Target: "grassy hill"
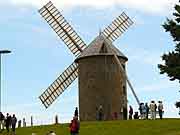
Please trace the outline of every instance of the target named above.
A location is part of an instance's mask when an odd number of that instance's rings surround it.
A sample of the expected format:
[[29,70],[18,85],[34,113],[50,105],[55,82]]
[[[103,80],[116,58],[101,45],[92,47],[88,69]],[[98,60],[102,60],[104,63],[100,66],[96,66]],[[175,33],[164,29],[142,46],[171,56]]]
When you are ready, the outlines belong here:
[[[117,121],[97,122],[81,122],[80,135],[180,135],[180,119],[168,119],[164,120],[154,120],[156,121],[148,120],[141,120],[123,121]],[[69,135],[69,131],[68,124],[63,124],[61,125],[55,125],[39,126],[31,128],[21,128],[17,129],[16,135],[32,135],[30,134],[35,133],[38,135],[46,135],[47,132],[51,130],[55,131],[57,135]],[[8,135],[6,134],[8,133],[4,132],[0,134],[1,135]]]

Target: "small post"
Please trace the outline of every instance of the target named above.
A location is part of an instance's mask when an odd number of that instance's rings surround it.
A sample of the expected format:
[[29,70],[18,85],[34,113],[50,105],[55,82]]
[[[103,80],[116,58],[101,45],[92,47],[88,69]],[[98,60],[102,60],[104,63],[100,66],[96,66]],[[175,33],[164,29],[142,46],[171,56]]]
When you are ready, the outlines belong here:
[[31,128],[33,125],[33,116],[31,116]]
[[57,126],[58,122],[58,115],[56,115],[55,118],[55,123]]

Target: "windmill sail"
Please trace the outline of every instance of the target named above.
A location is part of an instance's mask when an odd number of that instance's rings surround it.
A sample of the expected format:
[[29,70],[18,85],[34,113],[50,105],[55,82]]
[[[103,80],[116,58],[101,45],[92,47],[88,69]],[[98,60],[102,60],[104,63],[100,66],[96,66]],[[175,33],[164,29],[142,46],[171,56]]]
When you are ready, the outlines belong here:
[[[112,42],[114,41],[126,31],[133,23],[133,22],[124,12],[119,16],[102,32],[106,39],[108,39]],[[126,79],[127,82],[136,100],[139,105],[140,103],[140,101],[137,96],[133,87],[132,86],[131,82],[129,81],[128,76],[127,76],[125,71],[124,71],[123,67],[118,58],[116,54],[114,54],[115,61],[116,61],[120,69],[120,70],[123,74]]]
[[132,85],[129,80],[127,75],[126,72],[125,72],[123,67],[116,54],[114,54],[114,56],[115,60],[118,65],[120,70],[123,74],[126,79],[129,86],[138,104],[139,105],[140,105],[140,101],[136,94],[134,89]]
[[62,94],[67,87],[77,78],[78,74],[78,68],[76,63],[72,63],[56,80],[47,88],[43,94],[39,97],[41,101],[47,109],[57,98],[58,98],[60,94]]
[[114,20],[108,27],[104,29],[103,34],[106,38],[107,39],[108,39],[112,42],[114,41],[126,31],[133,23],[133,22],[124,12]]
[[51,1],[49,2],[39,10],[39,12],[41,15],[47,22],[51,27],[63,41],[68,47],[73,54],[77,57],[86,47],[86,45],[80,37],[71,26],[65,19],[55,6],[54,6],[52,2]]

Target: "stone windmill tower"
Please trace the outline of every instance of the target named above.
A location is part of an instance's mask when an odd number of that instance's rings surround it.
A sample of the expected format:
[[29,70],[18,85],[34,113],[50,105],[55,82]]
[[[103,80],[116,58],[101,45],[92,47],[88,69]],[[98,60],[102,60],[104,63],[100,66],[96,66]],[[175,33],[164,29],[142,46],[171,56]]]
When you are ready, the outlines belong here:
[[[101,34],[89,45],[75,61],[78,63],[79,87],[79,100],[80,114],[81,112],[80,118],[84,120],[96,120],[96,110],[99,106],[103,107],[104,118],[111,121],[113,112],[121,112],[127,113],[127,99],[126,80],[123,76],[119,71],[119,67],[114,60],[114,54],[116,54],[124,67],[125,69],[125,64],[128,59],[109,41]],[[119,114],[119,119],[124,119],[127,114]]]
[[[64,91],[78,76],[79,80],[79,106],[80,120],[96,120],[96,114],[98,106],[103,106],[104,118],[106,120],[112,120],[112,113],[117,112],[118,114],[118,119],[127,119],[127,93],[126,80],[130,84],[127,78],[125,70],[125,65],[127,61],[127,57],[116,48],[112,43],[121,35],[125,32],[127,28],[133,24],[131,20],[124,12],[119,16],[106,28],[87,46],[83,41],[77,34],[57,9],[50,1],[38,11],[51,27],[64,42],[70,50],[76,57],[75,61],[47,88],[39,98],[47,109]],[[133,93],[137,99],[134,91],[132,87]]]

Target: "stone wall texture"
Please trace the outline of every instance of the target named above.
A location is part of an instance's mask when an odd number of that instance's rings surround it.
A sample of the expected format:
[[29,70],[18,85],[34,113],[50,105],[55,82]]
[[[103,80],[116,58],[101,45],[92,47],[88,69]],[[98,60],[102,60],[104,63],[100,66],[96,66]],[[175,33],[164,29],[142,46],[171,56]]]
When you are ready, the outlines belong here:
[[[98,56],[93,56],[85,57],[81,59],[78,60],[79,88],[79,106],[80,120],[83,121],[91,121],[96,120],[97,116],[97,109],[101,105],[102,105],[104,117],[102,118],[105,120],[112,120],[114,112],[117,112],[118,116],[118,119],[127,119],[127,96],[126,81],[112,55],[96,55]],[[126,60],[125,60],[121,57],[119,57],[120,62],[124,65],[125,65]]]

